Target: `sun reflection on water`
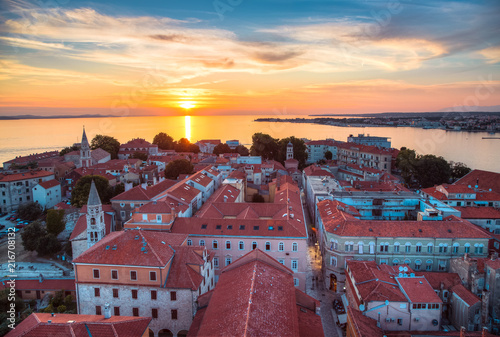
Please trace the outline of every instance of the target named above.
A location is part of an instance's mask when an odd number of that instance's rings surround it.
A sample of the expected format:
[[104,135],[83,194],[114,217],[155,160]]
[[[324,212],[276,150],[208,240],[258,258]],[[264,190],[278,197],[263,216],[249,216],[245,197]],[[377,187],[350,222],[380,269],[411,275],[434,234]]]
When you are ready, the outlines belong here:
[[191,116],[186,115],[185,118],[185,138],[186,138],[191,141]]

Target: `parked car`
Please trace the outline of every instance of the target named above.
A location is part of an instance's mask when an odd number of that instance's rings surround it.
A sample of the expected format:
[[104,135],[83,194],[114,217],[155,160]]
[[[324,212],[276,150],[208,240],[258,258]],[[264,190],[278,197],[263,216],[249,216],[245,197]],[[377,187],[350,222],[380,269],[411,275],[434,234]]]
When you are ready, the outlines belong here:
[[5,225],[0,225],[0,230],[5,228]]
[[15,228],[19,228],[20,229],[26,226],[25,225],[24,223],[17,223],[19,224],[15,225]]

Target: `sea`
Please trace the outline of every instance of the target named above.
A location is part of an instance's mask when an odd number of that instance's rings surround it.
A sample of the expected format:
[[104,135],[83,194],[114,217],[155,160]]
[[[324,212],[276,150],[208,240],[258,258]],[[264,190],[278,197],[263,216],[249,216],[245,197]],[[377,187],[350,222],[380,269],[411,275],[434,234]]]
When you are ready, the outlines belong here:
[[494,135],[482,132],[449,131],[438,129],[426,129],[411,127],[346,127],[312,124],[264,122],[254,122],[258,118],[314,118],[309,116],[292,115],[286,116],[279,115],[263,116],[242,115],[212,116],[185,116],[106,117],[98,118],[25,119],[21,120],[0,120],[0,163],[20,156],[47,151],[58,150],[81,141],[82,128],[85,127],[89,140],[98,134],[108,135],[116,138],[122,144],[134,138],[143,138],[150,142],[158,132],[165,132],[177,140],[184,137],[193,142],[204,139],[237,140],[248,147],[251,145],[252,135],[258,132],[266,133],[276,138],[283,138],[291,136],[312,140],[331,139],[346,141],[348,136],[362,134],[376,136],[389,137],[394,148],[406,147],[413,149],[419,154],[432,154],[443,157],[448,161],[461,162],[472,168],[500,172],[500,139],[491,139]]

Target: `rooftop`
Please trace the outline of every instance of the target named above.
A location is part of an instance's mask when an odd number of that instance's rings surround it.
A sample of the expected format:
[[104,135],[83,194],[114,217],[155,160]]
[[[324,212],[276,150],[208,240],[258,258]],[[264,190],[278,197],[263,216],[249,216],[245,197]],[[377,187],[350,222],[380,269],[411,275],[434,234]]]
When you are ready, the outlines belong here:
[[490,189],[495,192],[500,193],[500,173],[493,172],[489,171],[479,170],[473,170],[453,184],[455,185],[463,185],[475,187],[477,184],[479,188],[483,190],[488,190]]
[[34,170],[30,171],[10,174],[0,173],[0,182],[8,182],[24,180],[30,179],[41,178],[51,176],[55,175],[54,174],[53,172],[41,170]]

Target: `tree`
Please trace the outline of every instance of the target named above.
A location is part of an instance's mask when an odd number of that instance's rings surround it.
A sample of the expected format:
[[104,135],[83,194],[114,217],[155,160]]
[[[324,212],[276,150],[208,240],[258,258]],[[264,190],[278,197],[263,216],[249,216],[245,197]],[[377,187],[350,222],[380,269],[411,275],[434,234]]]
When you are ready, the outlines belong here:
[[148,155],[144,153],[140,152],[134,152],[132,156],[132,158],[139,159],[143,161],[147,161],[148,157]]
[[61,245],[56,236],[52,234],[46,234],[46,235],[40,238],[38,242],[37,248],[36,250],[38,254],[42,256],[51,255],[56,253],[61,250]]
[[252,137],[252,145],[250,149],[250,154],[253,156],[260,156],[265,159],[277,159],[279,154],[279,149],[278,140],[274,138],[267,134],[259,133],[255,133]]
[[188,152],[199,153],[200,151],[199,147],[197,145],[193,144],[191,144],[189,140],[186,138],[181,138],[176,144],[175,142],[174,148],[176,152]]
[[243,145],[239,145],[235,148],[234,152],[239,154],[241,156],[249,156],[249,152],[248,148]]
[[100,199],[103,204],[108,203],[110,199],[113,195],[113,188],[109,186],[109,182],[106,178],[96,175],[88,175],[79,179],[76,184],[71,194],[71,204],[76,207],[81,207],[86,204],[89,196],[91,184],[92,180],[94,180]]
[[293,158],[299,161],[299,168],[302,169],[305,165],[307,158],[307,148],[304,141],[301,139],[292,136],[290,137],[279,140],[279,156],[276,160],[280,161],[283,164],[286,159],[286,155],[287,147],[288,143],[292,143],[293,147]]
[[56,236],[64,230],[66,225],[65,216],[65,211],[63,210],[55,210],[51,209],[47,211],[47,215],[46,222],[47,232],[52,234]]
[[42,208],[39,203],[33,202],[28,202],[19,206],[18,209],[19,218],[26,220],[33,221],[39,218],[42,214],[43,213]]
[[395,165],[397,169],[401,172],[401,175],[407,185],[411,185],[414,173],[415,173],[415,166],[417,161],[416,154],[414,150],[408,149],[406,147],[402,147],[399,152],[397,156]]
[[166,166],[165,173],[165,177],[168,179],[177,179],[180,174],[190,174],[192,173],[194,168],[190,161],[186,159],[179,159],[171,162]]
[[460,162],[456,163],[450,163],[451,169],[451,176],[454,181],[459,179],[461,178],[470,172],[472,170],[468,166]]
[[332,160],[333,156],[332,152],[330,151],[326,151],[324,154],[324,158],[327,160]]
[[110,136],[102,135],[97,135],[92,139],[91,144],[91,149],[95,149],[100,148],[106,151],[111,154],[111,159],[117,159],[120,146],[120,143],[114,138]]
[[449,182],[451,175],[451,170],[450,166],[446,160],[442,157],[438,157],[434,155],[429,155],[418,156],[415,165],[415,177],[422,188],[431,187],[435,185]]
[[30,251],[35,251],[37,248],[39,239],[47,234],[46,230],[42,227],[41,222],[35,221],[24,228],[21,233],[22,243],[25,250]]
[[158,145],[158,148],[164,150],[170,150],[174,149],[175,142],[174,141],[172,137],[162,131],[155,136],[152,143]]
[[265,201],[264,197],[258,193],[254,193],[252,197],[252,202],[257,203],[264,203]]
[[218,143],[220,144],[216,145],[213,151],[213,154],[217,155],[217,156],[221,154],[227,153],[231,153],[232,151],[230,147],[225,143]]
[[68,153],[75,151],[79,151],[80,149],[80,147],[74,144],[75,145],[69,146],[71,147],[66,147],[60,151],[59,155],[62,156],[63,156]]

